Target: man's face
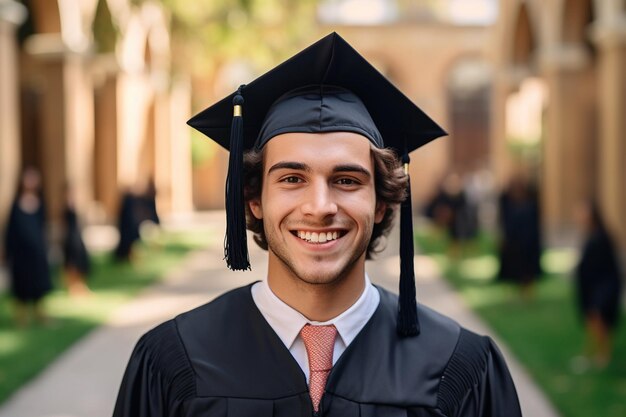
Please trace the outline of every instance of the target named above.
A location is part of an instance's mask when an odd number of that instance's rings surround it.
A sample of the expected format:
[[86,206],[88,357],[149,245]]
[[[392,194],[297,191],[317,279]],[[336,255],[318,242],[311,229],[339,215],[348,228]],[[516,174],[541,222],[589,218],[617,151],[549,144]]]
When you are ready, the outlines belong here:
[[373,226],[384,218],[385,204],[377,204],[374,181],[374,167],[368,139],[358,134],[346,132],[333,132],[317,134],[290,133],[277,136],[268,142],[264,149],[263,184],[260,201],[249,202],[254,216],[262,220],[269,250],[270,272],[274,275],[281,272],[309,284],[324,284],[333,283],[363,269],[366,251],[371,237]]

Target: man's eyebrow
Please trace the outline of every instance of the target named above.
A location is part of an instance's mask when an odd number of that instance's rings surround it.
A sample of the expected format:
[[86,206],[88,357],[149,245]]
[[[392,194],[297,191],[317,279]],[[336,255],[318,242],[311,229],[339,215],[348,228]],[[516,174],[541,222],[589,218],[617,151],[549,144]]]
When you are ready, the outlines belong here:
[[[269,174],[276,170],[285,169],[297,170],[309,172],[311,171],[311,168],[306,164],[299,162],[286,161],[282,161],[275,164],[269,168],[268,173]],[[333,173],[350,172],[354,172],[363,174],[369,178],[372,176],[369,170],[360,165],[356,164],[341,164],[333,167]]]
[[354,164],[341,164],[343,165],[338,165],[333,168],[333,172],[337,173],[340,172],[355,172],[363,174],[367,176],[368,178],[372,176],[369,170],[360,165]]
[[282,161],[275,164],[269,168],[268,173],[269,174],[276,170],[282,169],[286,169],[306,171],[311,171],[311,168],[307,165],[303,163],[297,162],[286,161]]

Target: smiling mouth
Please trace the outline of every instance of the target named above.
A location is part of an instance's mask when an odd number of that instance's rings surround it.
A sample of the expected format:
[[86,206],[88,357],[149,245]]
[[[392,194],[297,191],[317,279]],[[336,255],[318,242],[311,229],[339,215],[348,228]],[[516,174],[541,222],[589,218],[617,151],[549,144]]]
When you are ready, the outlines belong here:
[[345,235],[345,231],[338,230],[328,231],[315,232],[298,230],[295,230],[290,232],[295,236],[309,243],[326,243],[330,241],[336,240],[340,238]]

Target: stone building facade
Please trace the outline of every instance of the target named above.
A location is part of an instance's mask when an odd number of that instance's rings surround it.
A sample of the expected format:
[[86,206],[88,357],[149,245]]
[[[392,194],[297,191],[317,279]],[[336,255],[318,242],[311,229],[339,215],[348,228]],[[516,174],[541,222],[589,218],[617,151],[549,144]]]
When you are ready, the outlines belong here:
[[609,226],[621,245],[622,253],[626,253],[626,187],[623,183],[626,172],[626,61],[626,2],[622,0],[506,0],[501,2],[495,37],[498,42],[493,53],[495,72],[492,114],[493,159],[495,168],[501,178],[506,178],[513,164],[506,148],[509,120],[513,116],[506,111],[507,100],[522,89],[527,81],[534,79],[545,85],[545,102],[543,111],[539,181],[542,200],[544,222],[549,236],[558,237],[572,228],[574,206],[581,200],[594,197],[600,203]]
[[[44,192],[52,226],[58,225],[64,204],[64,186],[69,183],[75,191],[79,212],[91,222],[111,222],[115,220],[120,192],[125,188],[141,189],[152,179],[157,187],[157,205],[162,212],[191,210],[191,175],[189,140],[182,127],[190,114],[190,87],[185,78],[173,78],[170,69],[170,49],[168,16],[156,2],[145,2],[138,6],[127,0],[31,0],[20,2],[1,0],[0,5],[0,39],[3,64],[0,68],[0,125],[2,129],[0,160],[0,217],[4,223],[22,166],[33,165],[42,172]],[[98,44],[96,24],[107,25],[109,48]]]

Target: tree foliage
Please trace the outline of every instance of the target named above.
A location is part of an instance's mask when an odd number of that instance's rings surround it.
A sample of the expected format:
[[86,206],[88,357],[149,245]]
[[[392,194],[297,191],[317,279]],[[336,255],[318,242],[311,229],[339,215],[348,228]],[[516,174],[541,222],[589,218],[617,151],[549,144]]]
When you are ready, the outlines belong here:
[[113,20],[106,0],[99,0],[96,10],[93,25],[93,33],[96,51],[100,53],[110,53],[115,50],[115,46],[119,36],[118,30],[113,23]]
[[[184,65],[186,71],[201,73],[214,70],[222,64],[234,58],[246,57],[257,70],[266,69],[294,52],[304,43],[310,40],[316,24],[316,0],[213,0],[209,1],[187,0],[158,0],[170,14],[174,65]],[[137,4],[145,0],[132,0]]]

